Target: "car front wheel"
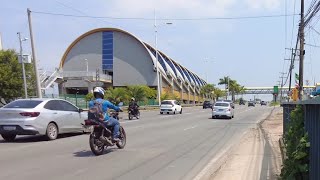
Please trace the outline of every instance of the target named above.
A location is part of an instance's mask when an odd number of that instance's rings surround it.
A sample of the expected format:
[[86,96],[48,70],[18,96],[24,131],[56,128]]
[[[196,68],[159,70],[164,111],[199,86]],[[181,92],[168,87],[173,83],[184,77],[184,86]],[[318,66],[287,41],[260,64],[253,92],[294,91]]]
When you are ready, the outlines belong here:
[[16,137],[16,134],[1,134],[2,137],[5,141],[10,142],[14,141]]

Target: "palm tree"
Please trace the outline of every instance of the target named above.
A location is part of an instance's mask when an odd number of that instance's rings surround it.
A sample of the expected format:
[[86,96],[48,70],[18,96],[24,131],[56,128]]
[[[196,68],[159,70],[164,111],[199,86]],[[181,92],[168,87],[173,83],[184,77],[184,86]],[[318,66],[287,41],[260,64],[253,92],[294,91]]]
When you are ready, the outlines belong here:
[[203,86],[202,85],[200,92],[200,94],[205,96],[207,98],[213,99],[213,94],[211,93],[213,93],[215,89],[215,85],[213,84],[207,84]]

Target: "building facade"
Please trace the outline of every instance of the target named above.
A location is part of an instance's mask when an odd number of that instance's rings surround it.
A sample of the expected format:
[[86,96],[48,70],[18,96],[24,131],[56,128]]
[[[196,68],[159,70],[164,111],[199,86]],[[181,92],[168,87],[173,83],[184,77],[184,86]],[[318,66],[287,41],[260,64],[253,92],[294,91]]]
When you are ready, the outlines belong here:
[[[207,83],[197,75],[177,62],[172,59],[164,53],[157,51],[158,55],[158,59],[156,59],[156,51],[153,47],[131,34],[121,29],[109,28],[98,28],[90,31],[80,36],[68,47],[61,60],[57,74],[59,74],[58,80],[60,93],[73,93],[76,91],[84,94],[90,92],[96,86],[102,86],[106,88],[113,87],[121,87],[129,85],[146,85],[155,89],[160,88],[161,92],[171,91],[180,99],[186,102],[202,102],[202,97],[200,94],[200,88]],[[158,63],[160,86],[158,88],[156,69]]]

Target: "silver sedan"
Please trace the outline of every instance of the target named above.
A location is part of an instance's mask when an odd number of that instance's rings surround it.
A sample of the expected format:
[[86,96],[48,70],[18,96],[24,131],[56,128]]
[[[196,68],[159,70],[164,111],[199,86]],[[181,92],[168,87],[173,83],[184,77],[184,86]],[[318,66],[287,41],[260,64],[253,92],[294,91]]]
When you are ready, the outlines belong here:
[[214,119],[220,117],[226,117],[230,119],[234,118],[234,106],[233,108],[232,103],[228,102],[216,102],[213,107],[212,112],[212,119]]
[[81,124],[87,117],[87,113],[83,112],[83,110],[79,108],[67,101],[58,99],[20,99],[22,100],[17,100],[10,103],[0,109],[0,133],[4,140],[9,141],[13,141],[17,135],[45,135],[49,140],[53,140],[57,138],[58,134],[66,133],[70,133],[83,132],[84,130]]

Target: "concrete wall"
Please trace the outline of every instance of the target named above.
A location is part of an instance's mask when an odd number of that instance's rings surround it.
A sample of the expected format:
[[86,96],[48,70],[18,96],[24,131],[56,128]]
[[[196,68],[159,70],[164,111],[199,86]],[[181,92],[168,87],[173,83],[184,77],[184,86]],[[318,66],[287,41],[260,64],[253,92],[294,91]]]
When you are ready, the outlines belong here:
[[148,52],[139,41],[128,35],[121,32],[114,32],[114,61],[113,86],[120,86],[140,84],[144,84],[150,86],[157,86],[156,73],[153,69],[153,64],[150,56]]
[[85,37],[78,42],[71,50],[68,54],[65,61],[63,68],[64,71],[86,71],[86,64],[85,59],[89,60],[88,61],[89,72],[95,72],[98,67],[100,70],[100,74],[102,71],[102,32],[98,32],[96,33],[95,33]]

